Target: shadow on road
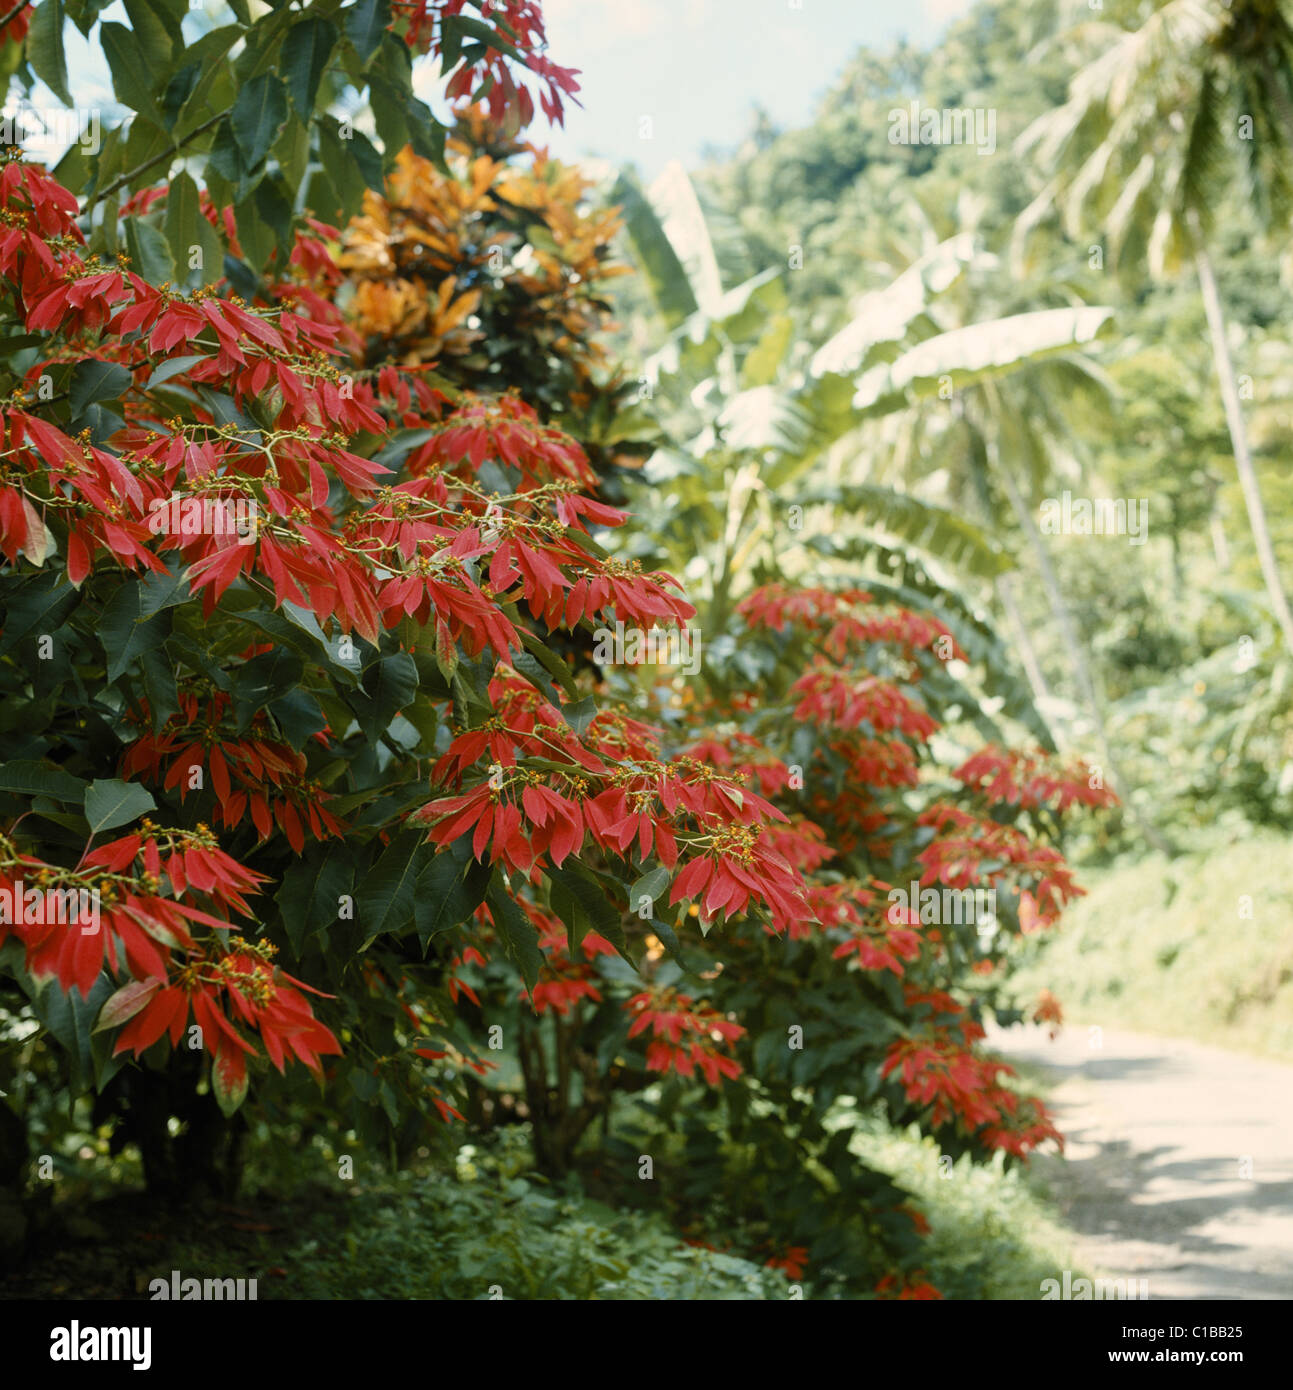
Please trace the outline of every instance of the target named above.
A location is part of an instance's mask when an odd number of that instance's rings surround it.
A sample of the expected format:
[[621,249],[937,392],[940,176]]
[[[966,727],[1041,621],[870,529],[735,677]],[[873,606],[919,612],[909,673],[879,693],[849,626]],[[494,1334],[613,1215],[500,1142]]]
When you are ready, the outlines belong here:
[[1148,1278],[1151,1298],[1293,1298],[1293,1112],[1286,1102],[1293,1093],[1293,1068],[1187,1042],[1101,1030],[1098,1048],[1080,1027],[1051,1042],[1040,1028],[991,1032],[988,1045],[1005,1058],[1037,1068],[1051,1088],[1049,1103],[1066,1138],[1066,1157],[1040,1157],[1036,1163],[1090,1267],[1107,1276]]

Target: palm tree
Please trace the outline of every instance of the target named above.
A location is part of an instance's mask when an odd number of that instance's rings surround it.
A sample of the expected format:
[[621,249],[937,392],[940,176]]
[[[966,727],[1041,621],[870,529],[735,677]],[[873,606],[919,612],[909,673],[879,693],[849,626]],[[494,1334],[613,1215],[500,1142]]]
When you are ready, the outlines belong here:
[[[669,335],[649,366],[657,385],[653,410],[671,443],[648,466],[649,482],[670,489],[671,504],[661,543],[686,560],[689,592],[706,599],[706,625],[721,631],[737,584],[757,560],[771,571],[821,563],[822,553],[788,544],[781,513],[791,502],[804,509],[831,507],[832,553],[842,561],[877,550],[876,531],[915,546],[959,574],[995,583],[1014,563],[1007,550],[962,515],[859,475],[858,459],[870,451],[857,432],[871,422],[907,415],[919,402],[986,389],[1046,360],[1062,361],[1105,329],[1111,310],[1071,303],[988,321],[965,321],[942,333],[932,307],[981,254],[969,233],[933,242],[892,282],[853,301],[848,324],[818,347],[795,334],[782,278],[774,269],[725,292],[715,288],[716,257],[686,175],[676,168],[645,196],[629,177],[622,178],[611,197],[621,206],[640,267]],[[1027,647],[1024,662],[1035,695],[1010,698],[1011,711],[1050,747],[1054,739],[1034,706],[1044,683]],[[1000,669],[1009,659],[991,635],[984,643]],[[1099,706],[1083,685],[1084,697],[1098,726]],[[999,668],[994,674],[1004,692],[1009,682]]]
[[1153,274],[1164,274],[1191,260],[1200,285],[1227,426],[1259,564],[1272,610],[1288,648],[1293,651],[1293,614],[1281,580],[1249,444],[1229,348],[1226,321],[1209,250],[1212,209],[1225,202],[1238,154],[1255,207],[1268,225],[1285,227],[1293,200],[1293,29],[1283,11],[1284,0],[1148,0],[1149,15],[1131,31],[1109,23],[1080,26],[1074,37],[1102,42],[1105,50],[1072,78],[1067,102],[1033,122],[1016,143],[1017,154],[1032,150],[1053,177],[1018,221],[1016,251],[1032,227],[1056,207],[1076,234],[1085,218],[1104,219],[1112,262],[1146,263]]
[[[1034,500],[1040,490],[1051,487],[1064,464],[1073,469],[1072,451],[1064,443],[1090,433],[1090,422],[1111,416],[1113,386],[1100,368],[1076,343],[1059,354],[1026,355],[1010,373],[967,383],[950,402],[924,401],[871,427],[886,433],[888,447],[867,448],[869,457],[889,461],[889,472],[903,475],[909,488],[932,469],[939,473],[952,505],[977,516],[982,529],[1005,547],[1013,539],[999,522],[1002,496],[1036,567],[1052,620],[1077,685],[1078,703],[1090,720],[1105,773],[1150,844],[1168,855],[1175,850],[1142,812],[1108,738],[1104,701],[1086,648],[1047,547],[1034,519]],[[1003,349],[1020,347],[1018,324],[1045,320],[1045,314],[1011,313],[1022,304],[1046,305],[1062,311],[1082,304],[1085,286],[1058,260],[1040,280],[1020,282],[1004,275],[995,255],[976,255],[967,274],[929,308],[931,317],[950,339],[953,330]],[[895,239],[899,256],[903,245],[966,233],[974,220],[974,207],[928,207],[911,197],[897,211],[897,225],[917,231]],[[1045,706],[1049,694],[1031,635],[1014,591],[1015,572],[1007,570],[995,577],[996,596],[1017,636],[1021,659],[1036,701]],[[1098,332],[1106,319],[1092,318]]]

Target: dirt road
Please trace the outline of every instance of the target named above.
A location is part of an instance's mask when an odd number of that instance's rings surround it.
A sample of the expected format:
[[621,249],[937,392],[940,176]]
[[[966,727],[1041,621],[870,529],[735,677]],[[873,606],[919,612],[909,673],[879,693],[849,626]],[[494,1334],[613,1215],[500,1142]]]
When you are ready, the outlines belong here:
[[1055,1084],[1051,1100],[1068,1143],[1066,1160],[1037,1160],[1061,1210],[1078,1237],[1081,1256],[1091,1270],[1107,1277],[1148,1278],[1150,1299],[1293,1299],[1293,1067],[1183,1041],[1067,1025],[1054,1043],[1040,1027],[990,1032],[988,1045],[1008,1059],[1042,1066]]

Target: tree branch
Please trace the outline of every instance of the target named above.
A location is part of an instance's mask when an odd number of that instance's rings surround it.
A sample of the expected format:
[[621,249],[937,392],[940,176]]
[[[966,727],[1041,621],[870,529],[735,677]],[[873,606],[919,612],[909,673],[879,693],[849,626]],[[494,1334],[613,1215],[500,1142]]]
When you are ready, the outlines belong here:
[[104,189],[94,194],[85,205],[87,213],[104,199],[126,186],[142,173],[162,161],[171,159],[188,143],[215,125],[231,113],[228,109],[217,113],[169,148],[151,157],[116,179]]

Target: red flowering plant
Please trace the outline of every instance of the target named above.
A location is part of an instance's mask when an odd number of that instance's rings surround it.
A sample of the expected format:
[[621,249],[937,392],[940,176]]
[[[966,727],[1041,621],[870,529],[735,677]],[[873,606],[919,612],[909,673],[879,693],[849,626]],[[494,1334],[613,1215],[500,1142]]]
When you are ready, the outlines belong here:
[[[522,70],[534,72],[549,116],[577,84],[545,58],[537,5],[493,5],[476,18],[457,0],[411,8],[360,0],[243,16],[192,47],[178,29],[184,8],[163,3],[141,31],[104,23],[103,50],[128,117],[95,148],[77,141],[53,172],[9,147],[0,170],[0,304],[11,329],[0,349],[8,379],[0,406],[0,675],[6,717],[0,759],[0,971],[6,1012],[63,1045],[62,1082],[121,1100],[183,1072],[201,1104],[236,1113],[253,1085],[311,1072],[365,1128],[416,1132],[421,1116],[453,1113],[450,1078],[480,1062],[454,1030],[455,966],[471,949],[427,949],[485,900],[513,902],[507,874],[568,861],[583,842],[581,803],[563,774],[533,772],[558,749],[595,778],[601,761],[580,739],[589,716],[551,636],[582,621],[679,621],[691,612],[671,579],[610,559],[591,533],[625,518],[599,500],[583,448],[515,396],[465,396],[450,378],[359,353],[353,327],[334,300],[336,230],[311,215],[309,204],[347,216],[406,145],[442,167],[445,129],[412,94],[408,49],[432,44],[456,96],[486,95],[505,120],[533,112]],[[513,673],[553,696],[526,754],[528,845],[506,812],[488,864],[470,858],[470,837],[446,851],[403,817],[432,797],[426,773],[495,719],[490,684]],[[61,15],[43,0],[17,70],[69,101]],[[506,950],[537,988],[538,928],[494,906]],[[369,99],[376,138],[331,111],[344,85]],[[166,1113],[156,1111],[144,1158],[166,1146]],[[29,1095],[35,1075],[5,1071],[9,1094]]]
[[678,1164],[661,1194],[680,1229],[756,1252],[762,1244],[797,1252],[792,1264],[824,1287],[933,1290],[920,1274],[924,1219],[899,1184],[861,1163],[848,1147],[853,1125],[877,1105],[898,1125],[916,1122],[949,1154],[1025,1156],[1059,1137],[1042,1103],[1018,1090],[1009,1067],[981,1051],[983,1011],[997,1007],[995,991],[1017,934],[1050,926],[1078,889],[1049,835],[1060,808],[1111,804],[1093,771],[1039,750],[1021,757],[994,745],[940,767],[931,740],[956,719],[945,666],[968,656],[945,625],[856,588],[798,588],[774,582],[741,601],[738,650],[761,674],[749,685],[717,664],[692,686],[677,678],[644,693],[653,724],[606,701],[633,688],[614,674],[581,738],[560,724],[558,708],[513,674],[491,687],[495,727],[457,736],[432,774],[446,793],[409,817],[450,848],[470,839],[470,863],[504,862],[522,910],[539,928],[539,983],[525,991],[507,951],[510,899],[489,897],[477,917],[482,953],[464,967],[458,1015],[478,1035],[513,1039],[519,1074],[490,1070],[471,1082],[465,1113],[479,1126],[528,1116],[539,1162],[557,1176],[578,1164],[576,1146],[596,1121],[606,1125],[612,1152],[652,1143],[617,1131],[642,1111],[618,1111],[615,1096],[638,1092]]
[[681,1181],[671,1200],[680,1227],[718,1235],[741,1231],[751,1251],[763,1239],[805,1251],[809,1279],[887,1292],[898,1275],[921,1290],[921,1223],[900,1185],[861,1163],[848,1147],[853,1125],[877,1105],[899,1126],[916,1121],[949,1154],[1025,1156],[1059,1137],[1042,1103],[1019,1090],[1010,1067],[982,1052],[983,1022],[1018,934],[1050,926],[1078,889],[1050,835],[1060,809],[1113,802],[1091,768],[1038,750],[1024,757],[993,745],[942,766],[931,745],[937,730],[961,722],[946,685],[948,663],[967,659],[948,626],[858,588],[802,588],[772,582],[743,599],[734,650],[759,674],[748,682],[716,662],[693,687],[671,681],[666,743],[678,765],[706,767],[724,791],[761,813],[724,854],[671,863],[672,844],[640,839],[631,816],[620,833],[636,847],[641,879],[629,890],[652,927],[639,966],[650,988],[636,991],[611,960],[585,1008],[586,1027],[565,1042],[572,1057],[615,1049],[619,1080],[633,1090],[652,1072],[668,1084],[648,1094],[659,1125],[674,1135]]

